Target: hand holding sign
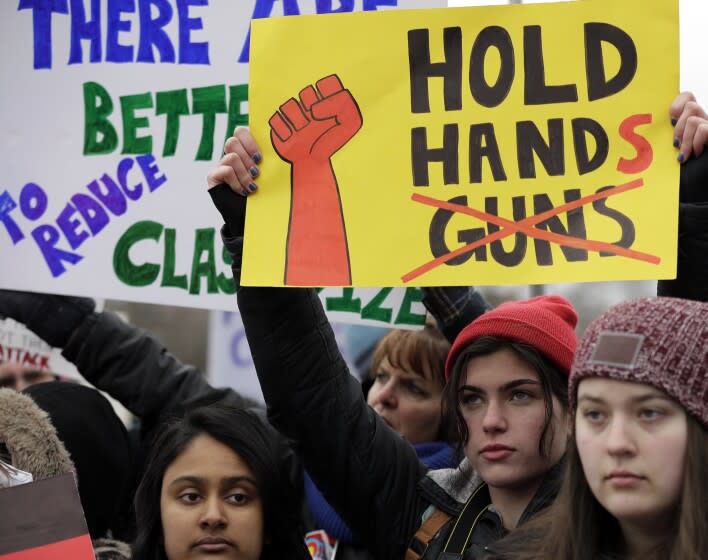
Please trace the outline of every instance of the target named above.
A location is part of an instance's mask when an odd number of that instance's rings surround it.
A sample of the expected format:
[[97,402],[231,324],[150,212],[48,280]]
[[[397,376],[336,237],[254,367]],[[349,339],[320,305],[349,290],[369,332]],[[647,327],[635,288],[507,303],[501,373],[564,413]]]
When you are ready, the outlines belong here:
[[683,92],[676,97],[669,108],[672,121],[675,125],[674,134],[674,146],[681,149],[677,159],[682,163],[689,159],[692,153],[697,157],[701,155],[708,140],[708,114],[697,102],[692,92]]
[[[351,277],[348,248],[338,186],[330,158],[351,139],[362,126],[362,117],[358,105],[349,91],[344,89],[337,75],[330,75],[318,81],[315,87],[309,85],[299,93],[299,102],[292,98],[285,102],[269,120],[272,144],[281,158],[292,165],[291,182],[292,192],[285,273],[285,285],[318,285],[323,282],[328,285],[350,285]],[[329,277],[324,279],[318,271],[327,270]],[[316,224],[317,235],[313,234],[312,224]]]
[[674,125],[674,145],[679,151],[677,158],[681,163],[680,198],[681,203],[704,203],[706,195],[706,177],[708,177],[708,155],[705,148],[708,143],[708,114],[697,102],[693,92],[682,92],[672,102],[669,112],[671,120]]

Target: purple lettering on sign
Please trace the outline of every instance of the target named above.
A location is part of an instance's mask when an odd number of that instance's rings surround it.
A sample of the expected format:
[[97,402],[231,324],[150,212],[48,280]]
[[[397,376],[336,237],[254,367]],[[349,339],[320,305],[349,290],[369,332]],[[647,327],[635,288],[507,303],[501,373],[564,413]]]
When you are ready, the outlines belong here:
[[[53,277],[58,277],[66,272],[67,264],[76,265],[84,258],[74,251],[90,239],[96,236],[108,226],[112,218],[124,215],[129,208],[129,201],[136,202],[147,192],[152,192],[167,180],[151,154],[134,158],[123,158],[118,164],[114,173],[117,181],[108,172],[86,184],[86,192],[74,193],[61,209],[53,223],[42,223],[32,229],[31,235]],[[21,213],[27,221],[36,221],[45,214],[49,206],[47,191],[35,183],[26,183],[19,196]],[[19,206],[6,190],[0,196],[0,218],[14,245],[25,238],[20,224],[9,214]],[[143,189],[143,178],[150,189]]]

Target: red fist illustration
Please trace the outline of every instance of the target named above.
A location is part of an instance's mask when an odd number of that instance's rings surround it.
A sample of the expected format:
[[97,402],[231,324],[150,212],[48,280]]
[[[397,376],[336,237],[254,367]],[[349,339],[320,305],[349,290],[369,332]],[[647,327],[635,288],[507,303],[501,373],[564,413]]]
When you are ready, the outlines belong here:
[[331,75],[319,80],[315,87],[308,85],[299,94],[299,102],[292,98],[285,102],[270,120],[272,144],[282,159],[291,163],[296,163],[306,159],[327,160],[351,139],[362,126],[362,119],[359,107],[349,91],[344,89],[337,75]]
[[299,95],[299,102],[293,98],[286,101],[270,119],[272,144],[281,158],[292,165],[291,182],[291,205],[286,258],[285,284],[306,286],[351,285],[351,274],[347,241],[338,185],[331,163],[331,157],[351,139],[362,126],[362,116],[354,97],[344,88],[338,76],[330,75],[303,89]]

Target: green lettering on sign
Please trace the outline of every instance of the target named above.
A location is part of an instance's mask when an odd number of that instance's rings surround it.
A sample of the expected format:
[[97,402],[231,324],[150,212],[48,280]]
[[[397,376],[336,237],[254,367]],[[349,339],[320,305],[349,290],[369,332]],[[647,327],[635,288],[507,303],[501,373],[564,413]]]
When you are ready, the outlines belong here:
[[342,288],[342,297],[330,297],[326,298],[326,307],[327,311],[334,311],[358,313],[361,311],[361,298],[353,298],[354,288]]
[[141,287],[152,284],[160,273],[160,265],[152,263],[136,264],[131,261],[129,254],[131,247],[140,241],[147,240],[159,241],[164,227],[159,223],[147,220],[138,222],[128,228],[118,241],[114,249],[113,262],[114,271],[118,279],[128,286]]
[[369,319],[382,321],[388,323],[390,322],[393,312],[392,308],[382,308],[381,305],[392,291],[392,288],[382,288],[362,310],[361,315],[362,319]]
[[422,302],[423,298],[423,292],[421,288],[408,287],[405,291],[403,300],[398,314],[395,320],[395,324],[421,325],[425,325],[425,314],[418,314],[411,311],[412,304],[418,302]]
[[112,153],[116,148],[118,143],[117,132],[108,119],[114,108],[112,100],[108,91],[96,82],[85,82],[83,86],[84,106],[84,137],[83,154],[87,155]]
[[[203,276],[207,279],[207,293],[213,294],[218,292],[218,286],[216,278],[214,245],[215,233],[215,228],[203,228],[195,230],[195,241],[189,291],[190,294],[196,294],[200,293],[200,281]],[[205,260],[201,259],[203,254],[206,256]]]

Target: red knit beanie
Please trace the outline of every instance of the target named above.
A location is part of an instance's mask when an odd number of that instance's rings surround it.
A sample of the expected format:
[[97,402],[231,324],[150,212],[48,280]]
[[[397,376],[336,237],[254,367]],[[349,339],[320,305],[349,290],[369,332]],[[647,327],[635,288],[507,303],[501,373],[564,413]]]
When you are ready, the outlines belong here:
[[614,306],[593,321],[584,333],[577,352],[569,381],[569,395],[571,410],[575,409],[578,383],[584,378],[599,377],[649,384],[661,390],[676,400],[688,411],[694,415],[708,428],[708,303],[665,297],[653,297],[633,300]]
[[569,373],[577,343],[575,329],[578,319],[577,313],[570,302],[561,295],[537,296],[527,300],[504,303],[476,319],[461,331],[454,342],[446,360],[445,370],[446,380],[449,379],[454,362],[462,350],[474,340],[483,336],[492,336],[525,343],[537,349],[562,369],[565,373]]

